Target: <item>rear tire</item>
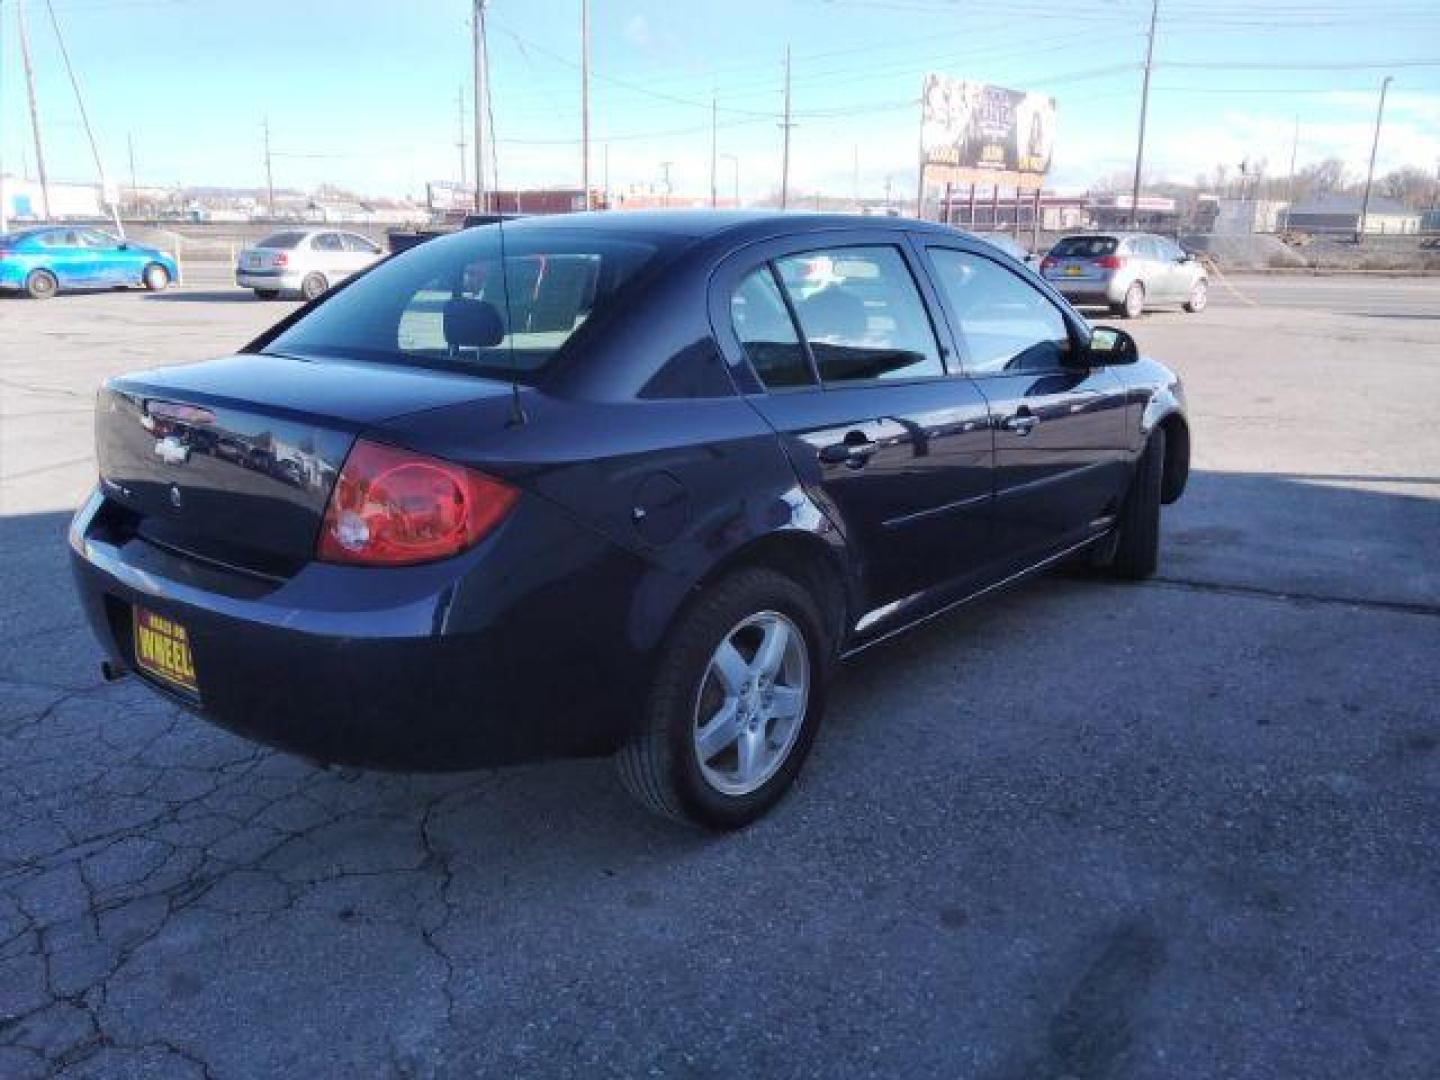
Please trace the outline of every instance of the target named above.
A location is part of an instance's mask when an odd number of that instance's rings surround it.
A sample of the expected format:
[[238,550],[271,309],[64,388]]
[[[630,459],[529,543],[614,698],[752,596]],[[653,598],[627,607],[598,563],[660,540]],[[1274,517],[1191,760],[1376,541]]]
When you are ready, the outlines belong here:
[[273,289],[257,289],[253,290],[256,297],[261,300],[268,301],[276,299],[280,294],[279,290]]
[[46,270],[35,270],[28,275],[25,282],[25,290],[30,299],[43,300],[52,298],[58,292],[58,281],[54,274]]
[[325,277],[317,272],[308,275],[303,279],[300,290],[302,298],[308,302],[317,298],[327,291],[328,283]]
[[1158,566],[1161,503],[1166,447],[1166,436],[1164,430],[1157,430],[1151,436],[1137,464],[1134,478],[1121,509],[1113,555],[1109,567],[1111,574],[1124,579],[1141,580],[1153,576]]
[[152,292],[164,291],[169,285],[171,280],[168,270],[163,266],[157,263],[147,265],[142,276],[142,281],[146,289]]
[[1112,309],[1115,315],[1127,319],[1138,319],[1143,313],[1146,293],[1143,284],[1137,281],[1129,286],[1122,301],[1118,305],[1114,305]]
[[784,796],[800,770],[821,722],[829,647],[816,599],[794,580],[767,568],[738,570],[707,589],[678,620],[661,652],[642,723],[616,757],[622,785],[646,810],[708,829],[733,830],[759,819]]
[[1203,279],[1199,279],[1192,288],[1190,296],[1184,305],[1184,310],[1190,313],[1198,313],[1204,310],[1208,304],[1208,283]]

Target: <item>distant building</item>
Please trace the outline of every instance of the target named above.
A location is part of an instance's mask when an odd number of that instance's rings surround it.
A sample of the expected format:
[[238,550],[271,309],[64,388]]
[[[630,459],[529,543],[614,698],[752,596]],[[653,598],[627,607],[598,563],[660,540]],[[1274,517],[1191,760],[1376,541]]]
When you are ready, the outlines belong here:
[[[992,231],[1011,229],[1017,226],[1022,230],[1033,228],[1035,213],[1035,193],[1006,194],[1002,192],[997,199],[994,192],[978,193],[973,200],[967,190],[951,190],[948,201],[942,194],[937,211],[939,219],[960,227]],[[1040,197],[1040,229],[1055,232],[1082,230],[1089,227],[1090,215],[1087,196],[1063,196],[1052,193],[1042,193]]]
[[1197,205],[1196,220],[1198,226],[1209,216],[1209,225],[1198,230],[1223,235],[1240,235],[1277,232],[1284,228],[1285,212],[1290,204],[1281,200],[1222,198],[1201,197],[1201,202]]
[[[1295,205],[1289,213],[1286,227],[1297,231],[1313,233],[1354,234],[1359,230],[1363,199],[1357,196],[1330,196],[1325,198]],[[1419,233],[1421,225],[1421,212],[1409,209],[1395,200],[1371,197],[1364,229],[1367,235],[1401,235]]]
[[[53,182],[48,185],[49,215],[51,220],[70,219],[94,219],[104,216],[99,185]],[[11,223],[27,224],[45,220],[45,203],[39,181],[8,175],[0,177],[0,200],[4,207],[4,217]]]
[[1094,229],[1115,231],[1133,228],[1150,231],[1173,232],[1179,225],[1178,205],[1174,198],[1159,196],[1141,196],[1138,202],[1138,211],[1132,226],[1132,208],[1135,204],[1130,194],[1092,194],[1088,203]]

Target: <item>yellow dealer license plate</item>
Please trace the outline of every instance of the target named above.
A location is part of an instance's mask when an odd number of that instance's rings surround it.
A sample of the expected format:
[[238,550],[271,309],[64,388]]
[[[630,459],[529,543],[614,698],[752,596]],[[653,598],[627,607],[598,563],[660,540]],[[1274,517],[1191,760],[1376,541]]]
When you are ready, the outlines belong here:
[[1079,276],[1082,272],[1080,267],[1071,265],[1065,268],[1065,274],[1068,276]]
[[197,697],[199,692],[188,634],[184,627],[172,620],[136,606],[133,610],[134,648],[136,662],[140,669]]

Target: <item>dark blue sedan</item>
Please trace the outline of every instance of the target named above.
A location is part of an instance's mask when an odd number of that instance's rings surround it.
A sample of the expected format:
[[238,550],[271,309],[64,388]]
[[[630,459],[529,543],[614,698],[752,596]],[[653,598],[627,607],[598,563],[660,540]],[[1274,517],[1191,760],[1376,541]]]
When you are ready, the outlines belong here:
[[233,356],[110,379],[98,399],[99,486],[75,518],[70,536],[78,588],[112,676],[128,673],[224,727],[322,761],[405,769],[454,769],[564,755],[616,755],[624,784],[646,807],[712,828],[737,828],[765,812],[790,786],[820,727],[827,681],[837,662],[971,599],[1068,559],[1137,579],[1156,570],[1161,505],[1178,499],[1188,479],[1190,440],[1179,379],[1117,329],[1091,329],[1045,281],[993,247],[951,228],[895,219],[762,214],[636,213],[526,219],[436,239],[387,261],[292,315]]
[[40,227],[0,235],[0,290],[22,291],[34,299],[48,299],[62,289],[143,286],[152,291],[164,290],[179,275],[174,257],[160,250],[120,240],[100,230],[80,227]]

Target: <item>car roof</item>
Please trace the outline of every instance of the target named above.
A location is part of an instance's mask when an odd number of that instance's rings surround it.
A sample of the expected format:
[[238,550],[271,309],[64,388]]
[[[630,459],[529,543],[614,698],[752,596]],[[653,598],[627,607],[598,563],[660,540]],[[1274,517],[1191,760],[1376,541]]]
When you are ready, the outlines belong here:
[[907,231],[932,233],[953,238],[962,237],[984,243],[979,237],[951,226],[905,217],[879,217],[871,215],[768,210],[688,210],[598,211],[525,217],[503,223],[505,231],[594,230],[612,237],[630,236],[674,248],[715,241],[739,244],[775,237],[844,230],[875,232]]

